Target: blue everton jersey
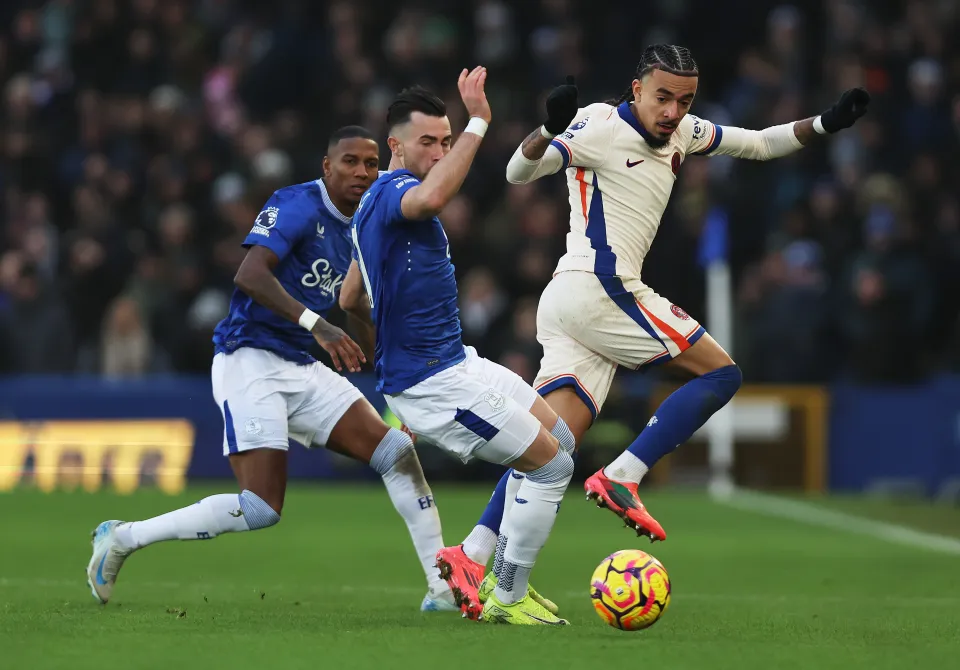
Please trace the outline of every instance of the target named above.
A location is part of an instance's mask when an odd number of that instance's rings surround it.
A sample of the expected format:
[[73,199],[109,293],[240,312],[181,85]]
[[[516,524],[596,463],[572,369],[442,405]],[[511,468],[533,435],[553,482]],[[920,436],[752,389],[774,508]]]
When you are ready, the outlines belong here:
[[[324,317],[337,302],[340,288],[352,258],[352,245],[350,237],[350,218],[342,214],[331,201],[322,179],[280,189],[269,199],[243,244],[246,248],[257,245],[271,249],[280,260],[275,270],[275,275],[285,290],[308,308]],[[240,290],[234,290],[228,315],[216,327],[213,339],[216,353],[229,353],[243,346],[270,351],[288,360],[301,364],[315,362],[308,350],[315,341],[311,333],[259,304]]]
[[376,332],[375,368],[378,378],[378,390],[390,394],[398,393],[465,359],[459,319],[457,287],[446,235],[438,218],[422,221],[404,219],[400,203],[405,192],[421,182],[408,170],[396,170],[381,175],[363,197],[353,221],[353,237],[355,252],[371,302]]

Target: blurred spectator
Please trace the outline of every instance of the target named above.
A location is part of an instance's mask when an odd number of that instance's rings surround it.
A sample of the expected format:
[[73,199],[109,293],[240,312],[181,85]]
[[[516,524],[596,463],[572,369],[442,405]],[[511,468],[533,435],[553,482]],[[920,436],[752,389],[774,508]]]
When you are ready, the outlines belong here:
[[6,374],[61,373],[71,372],[74,367],[73,338],[67,311],[50,286],[43,278],[36,265],[26,260],[8,256],[4,263],[4,291],[9,297],[9,302],[0,312],[0,371]]
[[738,290],[736,355],[751,381],[827,381],[846,372],[877,382],[907,381],[952,364],[960,369],[960,164],[960,60],[958,3],[918,0],[893,5],[852,0],[758,0],[736,16],[705,0],[639,6],[560,0],[386,3],[381,0],[287,1],[260,12],[256,2],[9,0],[0,37],[0,307],[6,371],[204,371],[209,365],[211,328],[223,313],[243,251],[240,245],[264,201],[281,185],[318,178],[328,133],[340,125],[362,123],[385,140],[384,114],[394,91],[416,82],[434,88],[446,99],[455,138],[466,121],[454,82],[461,67],[481,63],[489,67],[488,93],[496,120],[461,191],[442,214],[461,287],[461,314],[467,341],[529,379],[536,373],[535,305],[564,248],[570,202],[562,175],[508,188],[503,168],[516,147],[543,119],[543,99],[568,73],[577,76],[583,104],[618,96],[630,79],[642,44],[656,37],[686,44],[697,54],[703,72],[693,113],[721,122],[757,129],[816,114],[850,86],[866,85],[875,97],[870,114],[852,130],[772,164],[688,157],[644,271],[647,282],[703,320],[703,273],[694,264],[701,231],[709,213],[723,209],[730,218],[730,255]]
[[499,320],[505,313],[507,305],[506,297],[499,287],[492,272],[484,267],[477,267],[469,272],[461,282],[460,297],[460,318],[466,344],[480,343],[495,333],[495,327],[499,327]]
[[101,340],[101,372],[106,377],[137,377],[149,372],[152,352],[152,343],[148,333],[143,324],[138,305],[133,299],[122,297],[113,302],[108,312]]
[[771,253],[764,260],[758,273],[744,280],[741,290],[741,318],[736,331],[743,331],[740,342],[748,342],[753,354],[742,362],[750,378],[758,382],[787,383],[813,383],[825,381],[830,375],[823,352],[830,343],[825,337],[829,316],[826,277],[822,264],[822,251],[817,243],[805,240],[789,242],[782,250]]
[[897,221],[894,214],[887,206],[873,205],[865,221],[866,248],[853,259],[845,274],[842,308],[839,321],[848,342],[850,367],[858,379],[867,382],[915,382],[922,373],[926,354],[925,348],[915,344],[929,338],[932,313],[932,287],[921,257],[898,237]]

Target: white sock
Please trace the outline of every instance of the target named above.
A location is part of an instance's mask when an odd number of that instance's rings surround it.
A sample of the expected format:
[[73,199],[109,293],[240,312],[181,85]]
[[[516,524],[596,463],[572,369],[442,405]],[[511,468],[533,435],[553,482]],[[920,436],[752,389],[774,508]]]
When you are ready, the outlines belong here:
[[504,553],[507,542],[507,536],[503,530],[506,519],[516,500],[520,488],[526,477],[521,473],[517,471],[512,471],[506,487],[503,519],[501,522],[501,533],[497,541],[493,569],[494,575],[499,578],[500,572],[502,568]]
[[[498,543],[498,536],[486,526],[477,524],[462,544],[465,555],[472,560],[483,565],[487,565],[494,553]],[[515,471],[511,471],[505,489],[503,511],[500,524],[502,530],[503,522],[514,502],[520,486],[524,478],[522,473]]]
[[494,552],[497,542],[498,536],[493,530],[483,525],[476,525],[462,543],[463,550],[466,556],[472,560],[482,565],[486,565],[489,561]]
[[542,467],[527,474],[516,494],[516,503],[505,517],[503,533],[508,539],[503,554],[503,564],[498,577],[498,584],[495,592],[498,599],[505,604],[515,603],[527,594],[529,575],[540,551],[545,544],[553,527],[564,493],[572,477],[574,466],[572,459],[566,451],[559,449],[554,459]]
[[[519,489],[525,478],[524,474],[514,470],[511,474],[510,478],[507,483],[505,494],[504,511],[504,520],[515,502]],[[501,521],[501,528],[504,522]]]
[[604,475],[613,481],[639,483],[649,470],[648,466],[630,451],[625,451],[604,469]]
[[411,442],[409,451],[399,456],[395,463],[381,475],[387,491],[395,508],[405,521],[424,571],[429,588],[432,592],[441,591],[446,588],[446,583],[440,578],[436,565],[436,554],[444,547],[440,517],[430,488],[426,480],[416,453]]
[[[263,509],[250,510],[250,498],[241,502],[241,496],[251,496],[264,505],[263,501],[246,490],[243,494],[221,494],[210,496],[190,506],[149,519],[119,525],[116,531],[118,541],[127,548],[133,550],[158,542],[177,539],[185,540],[210,539],[226,532],[239,532],[252,530],[247,517],[253,519],[263,515]],[[276,518],[274,522],[279,521],[279,515],[268,507]],[[266,526],[254,524],[255,528]]]
[[494,565],[492,570],[495,576],[499,579],[499,576],[502,570],[504,553],[508,540],[507,535],[502,532],[501,533],[498,538],[495,553]]

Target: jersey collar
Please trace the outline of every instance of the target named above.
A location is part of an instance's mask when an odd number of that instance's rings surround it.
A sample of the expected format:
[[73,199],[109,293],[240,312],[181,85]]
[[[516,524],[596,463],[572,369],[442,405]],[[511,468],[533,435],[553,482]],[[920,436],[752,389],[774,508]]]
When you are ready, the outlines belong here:
[[330,214],[345,224],[350,224],[352,220],[352,217],[348,217],[338,210],[330,198],[325,185],[322,179],[317,179],[315,182],[318,186],[320,190],[324,204]]
[[617,109],[620,117],[623,120],[636,130],[646,141],[654,138],[642,125],[632,112],[629,102],[624,102],[619,105]]

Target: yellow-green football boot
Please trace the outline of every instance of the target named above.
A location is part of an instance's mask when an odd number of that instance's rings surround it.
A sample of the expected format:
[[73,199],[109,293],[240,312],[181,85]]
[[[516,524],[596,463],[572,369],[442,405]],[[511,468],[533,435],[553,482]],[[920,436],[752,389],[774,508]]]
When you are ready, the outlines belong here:
[[[497,578],[491,570],[484,578],[478,590],[478,599],[481,604],[485,604],[488,599],[493,593],[499,580]],[[551,600],[540,595],[532,586],[528,585],[527,595],[548,610],[552,615],[557,615],[559,611],[559,607]]]
[[484,606],[481,618],[483,622],[513,625],[570,625],[567,620],[559,618],[545,607],[528,595],[516,602],[508,605],[501,602],[494,593],[490,593]]

